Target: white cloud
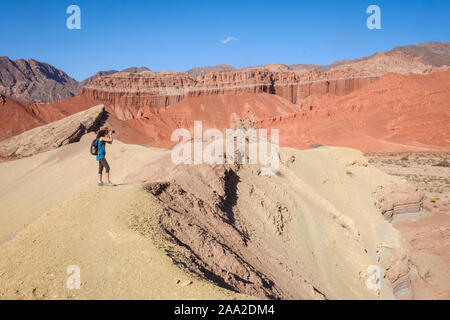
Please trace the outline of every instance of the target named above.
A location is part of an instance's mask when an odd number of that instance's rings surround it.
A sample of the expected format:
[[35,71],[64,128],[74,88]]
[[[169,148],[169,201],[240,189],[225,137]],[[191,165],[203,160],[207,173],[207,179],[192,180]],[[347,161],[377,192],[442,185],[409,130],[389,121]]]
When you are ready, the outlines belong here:
[[222,45],[223,44],[227,44],[227,43],[232,41],[236,41],[240,40],[236,38],[231,36],[229,36],[227,37],[225,38],[227,39],[221,40]]

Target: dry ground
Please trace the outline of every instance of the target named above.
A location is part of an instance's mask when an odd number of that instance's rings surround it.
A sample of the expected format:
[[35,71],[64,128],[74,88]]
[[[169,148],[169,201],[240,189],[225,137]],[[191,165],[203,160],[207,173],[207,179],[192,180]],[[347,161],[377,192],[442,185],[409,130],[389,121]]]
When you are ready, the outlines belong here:
[[414,274],[413,283],[415,293],[413,298],[420,299],[450,299],[450,177],[450,152],[429,153],[421,152],[419,153],[371,153],[366,155],[371,163],[386,173],[403,178],[416,184],[425,194],[423,209],[424,216],[416,220],[395,222],[394,226],[398,229],[411,248],[411,259]]

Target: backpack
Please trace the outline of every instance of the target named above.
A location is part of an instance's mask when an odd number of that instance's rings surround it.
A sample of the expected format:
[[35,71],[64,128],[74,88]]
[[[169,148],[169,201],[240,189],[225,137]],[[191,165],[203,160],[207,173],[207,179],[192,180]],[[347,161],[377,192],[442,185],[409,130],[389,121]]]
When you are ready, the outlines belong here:
[[98,155],[98,143],[99,139],[97,138],[92,141],[90,149],[90,153],[93,155]]

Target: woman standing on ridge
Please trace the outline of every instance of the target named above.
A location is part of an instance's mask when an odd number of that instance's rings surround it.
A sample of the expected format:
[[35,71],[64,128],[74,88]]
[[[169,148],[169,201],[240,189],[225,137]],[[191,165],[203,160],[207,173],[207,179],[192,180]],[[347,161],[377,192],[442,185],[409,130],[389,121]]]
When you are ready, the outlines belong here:
[[[107,126],[102,126],[99,131],[97,135],[97,141],[98,153],[96,159],[99,163],[99,167],[98,176],[99,177],[98,186],[115,186],[110,180],[110,174],[109,176],[110,169],[109,165],[105,157],[106,153],[106,143],[112,144],[113,140],[112,135],[114,131],[110,130]],[[105,168],[106,174],[106,178],[107,182],[103,185],[102,176],[103,168]]]

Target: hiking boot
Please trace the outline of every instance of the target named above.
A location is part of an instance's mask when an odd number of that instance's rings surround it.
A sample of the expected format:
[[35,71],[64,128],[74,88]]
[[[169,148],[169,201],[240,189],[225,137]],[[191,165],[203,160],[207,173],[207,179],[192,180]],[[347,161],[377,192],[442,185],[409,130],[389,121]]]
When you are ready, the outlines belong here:
[[107,182],[102,185],[107,186],[117,186],[110,181]]
[[98,182],[98,186],[103,186],[103,182]]

